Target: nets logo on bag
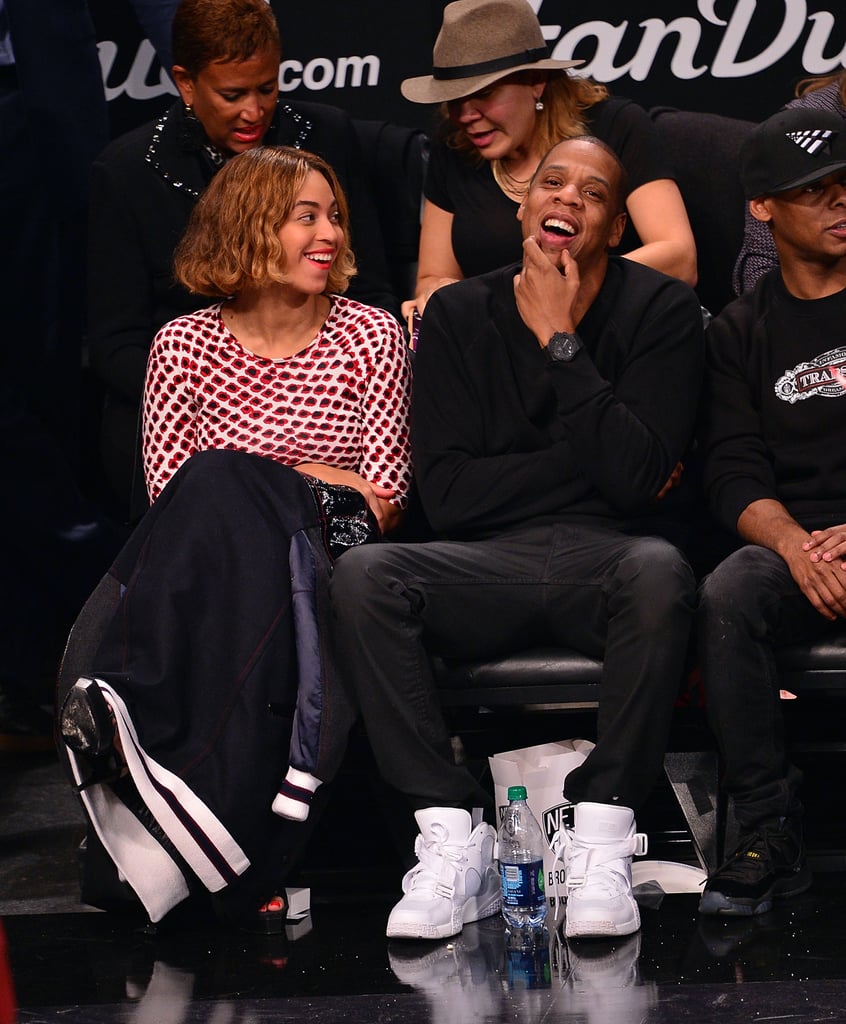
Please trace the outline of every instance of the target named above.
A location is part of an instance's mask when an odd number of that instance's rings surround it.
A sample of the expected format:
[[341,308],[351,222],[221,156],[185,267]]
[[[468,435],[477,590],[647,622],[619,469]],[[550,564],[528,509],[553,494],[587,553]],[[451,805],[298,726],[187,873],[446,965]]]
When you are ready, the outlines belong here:
[[548,844],[550,844],[556,833],[563,828],[574,828],[574,804],[566,802],[543,811],[541,825]]

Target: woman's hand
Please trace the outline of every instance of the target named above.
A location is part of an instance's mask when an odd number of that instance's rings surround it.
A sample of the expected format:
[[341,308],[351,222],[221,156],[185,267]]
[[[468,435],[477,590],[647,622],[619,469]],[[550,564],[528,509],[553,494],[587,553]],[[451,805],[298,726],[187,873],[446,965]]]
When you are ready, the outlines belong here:
[[401,306],[401,310],[411,333],[411,323],[414,312],[418,312],[422,317],[426,305],[432,294],[443,286],[454,283],[462,279],[461,277],[441,277],[427,276],[426,278],[418,277],[416,294],[414,299],[403,302]]
[[417,299],[405,300],[401,305],[401,312],[406,324],[409,334],[412,335],[414,313],[418,312]]
[[369,482],[358,473],[318,463],[302,463],[292,467],[302,474],[312,476],[325,482],[349,486],[360,492],[376,518],[381,534],[388,534],[400,524],[403,514],[402,510],[388,500],[396,495],[395,490]]

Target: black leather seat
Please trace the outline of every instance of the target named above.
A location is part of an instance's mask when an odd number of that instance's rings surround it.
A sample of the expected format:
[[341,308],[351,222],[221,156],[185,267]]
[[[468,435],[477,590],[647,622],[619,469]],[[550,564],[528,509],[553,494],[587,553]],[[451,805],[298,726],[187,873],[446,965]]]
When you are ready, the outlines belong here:
[[846,630],[844,633],[821,640],[790,646],[779,652],[778,660],[783,688],[803,694],[823,696],[846,696]]
[[[597,705],[600,695],[602,662],[566,648],[544,647],[522,651],[495,659],[460,662],[435,657],[434,664],[441,701],[445,707],[554,705],[563,708],[583,708]],[[846,630],[842,635],[783,648],[777,656],[784,688],[811,696],[846,696]]]
[[602,662],[569,649],[548,647],[527,650],[487,661],[458,662],[435,658],[434,663],[442,705],[446,707],[521,705],[560,705],[574,708],[595,706],[599,698]]

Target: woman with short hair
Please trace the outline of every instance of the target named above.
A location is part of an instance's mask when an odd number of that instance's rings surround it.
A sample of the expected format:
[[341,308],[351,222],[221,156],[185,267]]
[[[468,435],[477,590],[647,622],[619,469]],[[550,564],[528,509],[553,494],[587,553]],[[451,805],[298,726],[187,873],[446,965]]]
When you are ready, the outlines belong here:
[[411,479],[408,415],[410,388],[409,356],[400,326],[390,314],[341,295],[354,273],[345,196],[332,169],[316,155],[286,147],[258,147],[229,160],[197,203],[175,258],[176,275],[192,291],[228,297],[164,325],[153,342],[146,378],[143,426],[144,463],[151,507],[87,604],[70,638],[60,677],[60,732],[95,835],[153,922],[190,898],[205,901],[224,920],[262,931],[281,931],[287,910],[281,888],[303,843],[313,797],[339,768],[353,714],[333,653],[328,585],[334,562],[352,545],[377,541],[400,523],[407,502]]
[[93,163],[88,258],[88,342],[92,366],[105,385],[101,441],[103,468],[120,517],[134,522],[144,509],[140,467],[136,458],[138,417],[147,359],[153,336],[168,321],[195,308],[195,297],[173,278],[173,252],[199,196],[233,156],[262,145],[285,145],[319,154],[332,166],[348,195],[359,270],[350,290],[353,297],[400,315],[400,304],[389,283],[383,244],[370,187],[362,171],[361,150],[353,123],[342,110],[328,105],[280,98],[278,81],[281,52],[280,33],[272,10],[266,0],[181,0],[172,24],[174,66],[170,71],[181,96],[156,120],[116,138]]

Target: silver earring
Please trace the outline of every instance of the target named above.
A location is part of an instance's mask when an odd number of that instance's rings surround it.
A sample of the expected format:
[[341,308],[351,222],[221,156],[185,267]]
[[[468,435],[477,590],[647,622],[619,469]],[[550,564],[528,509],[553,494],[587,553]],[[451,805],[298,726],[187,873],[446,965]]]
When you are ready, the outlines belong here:
[[539,112],[543,110],[544,108],[544,103],[539,99],[538,99],[535,104],[535,109]]

